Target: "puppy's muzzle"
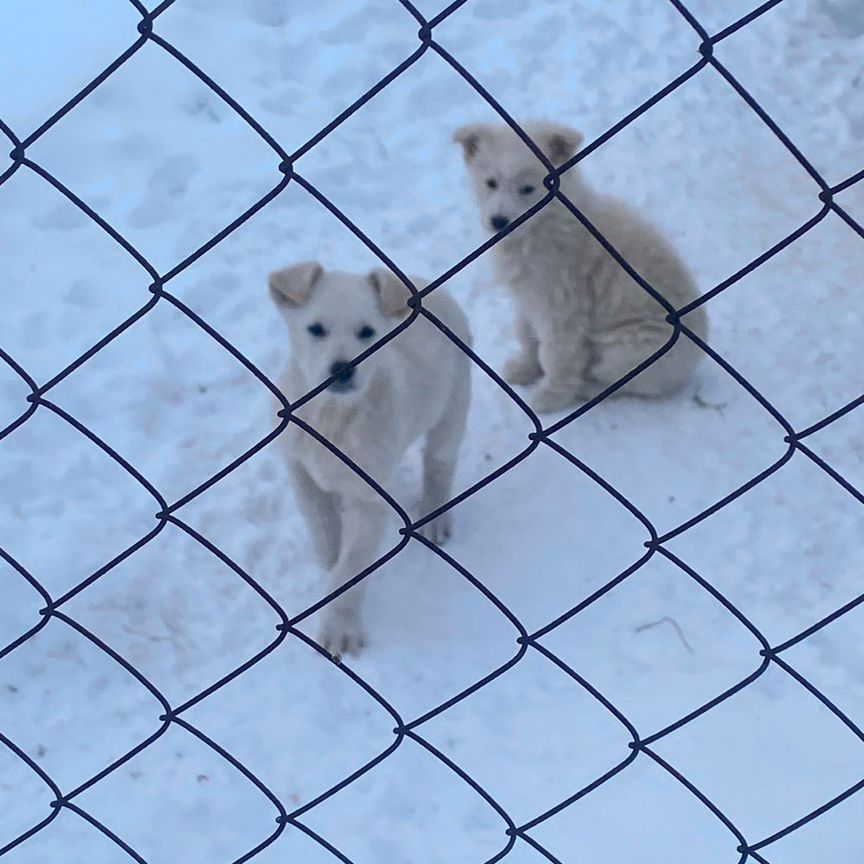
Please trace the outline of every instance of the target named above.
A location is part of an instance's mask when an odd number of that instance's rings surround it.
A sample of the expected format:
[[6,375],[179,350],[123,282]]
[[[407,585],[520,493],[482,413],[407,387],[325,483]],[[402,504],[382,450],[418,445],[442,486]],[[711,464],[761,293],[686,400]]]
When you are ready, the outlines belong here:
[[334,392],[346,392],[355,389],[355,368],[348,366],[348,361],[342,360],[336,360],[331,365],[329,372],[335,379],[331,384],[329,389]]

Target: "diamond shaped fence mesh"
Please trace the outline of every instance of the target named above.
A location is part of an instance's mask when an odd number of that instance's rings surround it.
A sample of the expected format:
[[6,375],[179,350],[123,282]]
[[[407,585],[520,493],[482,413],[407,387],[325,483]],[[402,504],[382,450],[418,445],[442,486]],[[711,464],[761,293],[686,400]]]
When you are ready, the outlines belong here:
[[[481,797],[501,820],[501,847],[486,863],[503,860],[518,843],[527,844],[552,863],[560,861],[531,831],[582,800],[639,759],[654,761],[729,830],[729,860],[768,862],[771,846],[863,789],[864,779],[767,837],[747,837],[709,797],[658,752],[654,745],[756,682],[770,667],[777,667],[807,691],[863,742],[864,731],[786,659],[786,652],[864,602],[864,593],[783,643],[774,645],[728,598],[669,549],[669,542],[761,484],[795,457],[808,459],[861,504],[863,494],[808,445],[808,438],[864,404],[864,394],[805,429],[796,429],[742,374],[688,328],[688,315],[795,243],[823,220],[839,218],[864,240],[864,230],[836,199],[839,194],[864,178],[864,170],[831,187],[760,104],[715,55],[714,47],[784,1],[770,0],[719,32],[709,33],[681,0],[669,0],[691,29],[697,60],[684,72],[557,168],[488,90],[435,39],[436,29],[470,0],[456,0],[431,19],[408,0],[394,0],[417,21],[417,45],[415,51],[293,153],[289,153],[236,99],[158,32],[159,19],[175,0],[165,0],[150,11],[140,0],[128,0],[140,16],[134,42],[67,103],[24,138],[0,119],[0,131],[11,143],[10,164],[0,175],[0,185],[19,172],[32,172],[78,208],[143,268],[151,282],[146,303],[47,381],[41,383],[0,347],[0,357],[30,390],[19,415],[0,434],[0,441],[40,412],[51,412],[103,451],[150,495],[158,508],[152,530],[61,596],[54,596],[21,563],[1,548],[0,555],[41,597],[45,604],[28,630],[0,650],[0,659],[13,653],[47,626],[70,628],[75,638],[86,640],[133,676],[162,706],[158,730],[76,788],[64,789],[18,744],[0,732],[0,742],[49,788],[54,799],[44,817],[1,847],[3,855],[50,827],[61,812],[69,811],[101,833],[134,861],[146,861],[133,847],[79,804],[82,794],[155,743],[171,726],[181,728],[241,772],[276,817],[273,830],[234,862],[251,861],[287,831],[301,831],[340,862],[351,859],[308,825],[305,816],[403,747],[420,746]],[[436,326],[534,425],[521,452],[422,520],[413,521],[404,508],[347,456],[294,413],[331,383],[327,380],[292,404],[260,369],[170,289],[173,280],[293,184],[342,222],[411,292],[410,313],[401,324],[353,360],[358,365],[422,316]],[[517,632],[515,654],[491,673],[420,717],[408,719],[345,662],[336,668],[393,717],[393,740],[383,752],[312,800],[294,809],[270,790],[247,766],[190,722],[186,713],[293,638],[326,656],[326,651],[298,628],[302,622],[396,556],[410,543],[422,544],[489,601]],[[820,211],[763,254],[683,308],[675,308],[627,262],[561,189],[560,177],[696,75],[717,75],[744,102],[809,176]],[[545,197],[520,217],[420,290],[396,264],[303,174],[303,157],[429,52],[438,55],[514,131],[546,167]],[[166,52],[231,108],[273,150],[273,185],[267,193],[186,258],[162,273],[103,217],[28,154],[32,147],[148,43]],[[424,305],[425,298],[556,199],[570,212],[641,287],[665,307],[671,335],[664,347],[607,390],[550,426],[544,426],[519,395],[478,355],[451,332]],[[170,304],[256,377],[281,404],[278,426],[252,447],[180,499],[171,502],[128,461],[50,397],[55,387],[130,328],[135,327],[160,304]],[[772,465],[699,514],[664,534],[626,497],[552,436],[592,409],[682,340],[691,340],[768,411],[784,431],[785,452]],[[403,522],[397,545],[345,585],[293,617],[221,549],[182,519],[182,508],[270,444],[291,424],[297,424],[364,479]],[[486,487],[543,447],[553,450],[630,512],[644,528],[647,538],[638,560],[583,601],[534,632],[464,565],[421,534],[419,527]],[[544,644],[544,638],[637,572],[657,555],[664,558],[723,606],[761,645],[756,671],[658,732],[643,735],[615,704]],[[219,559],[271,606],[281,621],[266,648],[184,703],[173,705],[141,671],[67,612],[67,603],[153,540],[170,523]],[[567,674],[626,730],[630,746],[604,774],[531,820],[519,825],[480,783],[423,736],[423,725],[511,670],[531,651]]]

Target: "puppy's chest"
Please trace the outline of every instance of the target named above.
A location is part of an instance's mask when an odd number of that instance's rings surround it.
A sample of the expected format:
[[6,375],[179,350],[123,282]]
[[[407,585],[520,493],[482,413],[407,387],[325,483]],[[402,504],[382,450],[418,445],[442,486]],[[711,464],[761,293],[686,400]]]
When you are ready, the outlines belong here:
[[548,249],[542,245],[527,244],[521,248],[503,251],[497,258],[497,273],[523,314],[530,319],[543,316],[549,313],[586,315],[593,309],[593,291],[591,262],[580,258],[570,250],[563,252],[551,244]]
[[[374,477],[379,473],[378,442],[369,434],[367,419],[362,412],[321,411],[304,417],[301,410],[300,418],[307,422],[327,441],[349,460]],[[337,491],[345,489],[346,485],[354,481],[363,483],[355,471],[335,453],[303,429],[295,427],[291,442],[292,456],[301,461],[321,488]]]

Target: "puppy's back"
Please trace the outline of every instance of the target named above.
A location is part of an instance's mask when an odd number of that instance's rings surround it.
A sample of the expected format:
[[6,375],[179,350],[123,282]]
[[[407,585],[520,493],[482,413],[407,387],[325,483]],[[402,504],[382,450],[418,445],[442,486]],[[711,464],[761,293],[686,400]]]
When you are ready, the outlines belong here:
[[[432,399],[432,392],[439,389],[446,400],[453,392],[453,388],[470,377],[470,358],[432,321],[421,314],[389,344],[400,356],[404,376],[411,381],[410,386],[419,388]],[[467,318],[458,303],[443,286],[422,298],[422,306],[458,339],[470,347],[473,341]],[[414,279],[414,284],[421,290],[429,283]]]
[[[441,286],[422,299],[422,305],[445,325],[463,342],[469,346],[472,346],[472,337],[467,318],[461,307],[445,287]],[[429,283],[420,281],[414,283],[421,289]]]
[[[646,281],[655,288],[677,309],[685,305],[699,295],[695,277],[673,244],[657,226],[628,203],[612,196],[596,196],[594,209],[588,214],[599,230]],[[656,303],[626,275],[621,267],[608,255],[607,269],[616,279],[624,284],[636,303],[649,311],[657,311]],[[699,336],[704,336],[708,329],[703,309],[696,309],[687,319]]]

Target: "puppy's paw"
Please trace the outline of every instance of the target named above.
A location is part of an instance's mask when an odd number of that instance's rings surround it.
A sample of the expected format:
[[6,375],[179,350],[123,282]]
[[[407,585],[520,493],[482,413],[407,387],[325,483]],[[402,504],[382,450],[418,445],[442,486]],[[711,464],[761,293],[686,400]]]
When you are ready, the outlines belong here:
[[419,533],[424,537],[437,545],[443,545],[451,537],[453,520],[451,511],[447,511],[435,519],[425,524],[418,529]]
[[[578,397],[575,402],[586,402],[593,399],[605,390],[608,385],[599,382],[593,379],[585,379],[580,384],[577,390]],[[618,391],[611,395],[618,395]]]
[[319,631],[318,642],[331,656],[337,662],[345,655],[357,655],[367,644],[366,634],[361,622],[359,614],[325,609]]
[[529,385],[534,383],[542,377],[542,368],[537,360],[523,355],[515,355],[507,360],[503,368],[503,377],[506,382],[513,385]]
[[532,394],[529,400],[529,405],[536,414],[541,415],[559,412],[574,405],[577,400],[576,392],[570,393],[565,390],[555,390],[541,386]]

